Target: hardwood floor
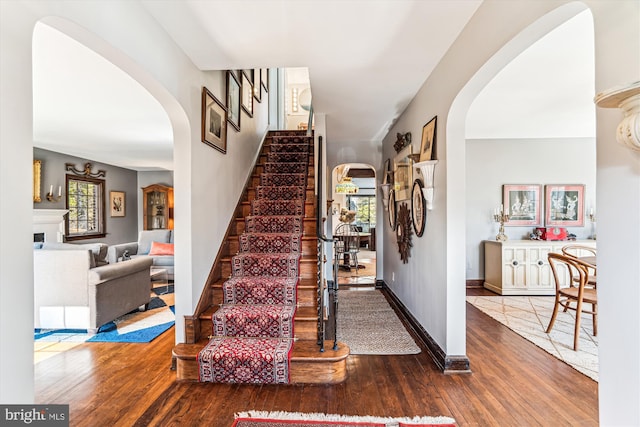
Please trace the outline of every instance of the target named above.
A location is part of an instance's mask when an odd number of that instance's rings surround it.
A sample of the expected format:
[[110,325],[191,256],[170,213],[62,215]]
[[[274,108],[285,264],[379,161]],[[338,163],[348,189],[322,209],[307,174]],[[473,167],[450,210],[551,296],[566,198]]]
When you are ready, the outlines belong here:
[[[170,355],[174,343],[173,328],[150,344],[87,343],[35,364],[36,403],[70,403],[70,425],[75,426],[153,426],[157,425],[192,426],[230,426],[236,412],[250,410],[274,410],[386,416],[442,415],[454,417],[460,426],[547,426],[551,425],[598,426],[597,383],[546,353],[473,307],[467,304],[467,352],[473,373],[466,375],[444,375],[438,371],[427,353],[403,356],[350,356],[348,360],[348,380],[338,385],[255,386],[175,382],[175,372],[170,370]],[[469,290],[468,293],[481,294],[484,290]]]

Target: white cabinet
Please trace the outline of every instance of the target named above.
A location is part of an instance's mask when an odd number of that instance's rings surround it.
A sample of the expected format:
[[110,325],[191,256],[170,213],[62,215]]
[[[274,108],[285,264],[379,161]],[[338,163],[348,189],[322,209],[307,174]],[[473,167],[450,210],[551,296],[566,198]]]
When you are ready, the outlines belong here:
[[[574,244],[596,248],[596,241],[592,240],[574,241],[543,241],[515,240],[506,242],[490,241],[484,241],[485,257],[485,278],[484,287],[501,295],[555,295],[555,285],[552,272],[547,257],[548,252],[561,253],[561,248],[566,245]],[[565,279],[569,276],[564,273]]]

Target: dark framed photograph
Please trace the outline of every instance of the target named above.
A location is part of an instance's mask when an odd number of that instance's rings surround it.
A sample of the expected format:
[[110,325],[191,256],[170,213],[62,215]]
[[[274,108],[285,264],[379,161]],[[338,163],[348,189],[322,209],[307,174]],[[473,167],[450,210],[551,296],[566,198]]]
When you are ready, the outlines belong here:
[[545,185],[545,226],[582,227],[584,224],[584,196],[585,186],[581,184],[565,185],[555,184],[557,185]]
[[265,69],[261,69],[261,79],[260,79],[262,87],[265,89],[265,93],[269,91],[269,69],[267,68],[263,68]]
[[125,208],[126,196],[125,192],[121,191],[110,191],[109,197],[110,213],[110,217],[125,217]]
[[262,90],[261,81],[261,69],[257,68],[253,70],[253,95],[257,102],[261,102],[261,88]]
[[391,162],[389,158],[385,161],[384,165],[383,170],[384,177],[383,175],[383,184],[389,184],[393,185],[393,176],[391,166]]
[[396,205],[395,192],[392,188],[389,193],[388,200],[389,225],[394,232],[397,224]]
[[421,237],[423,235],[426,221],[426,204],[423,195],[423,185],[421,180],[417,179],[413,182],[412,193],[412,198],[411,210],[413,227],[417,237]]
[[230,69],[227,72],[227,99],[228,119],[228,123],[238,131],[240,131],[241,104],[241,95],[240,84],[234,73]]
[[503,226],[542,226],[542,208],[541,185],[533,184],[508,184],[503,186],[503,212],[509,215],[509,220]]
[[423,126],[421,144],[420,156],[419,160],[420,162],[425,161],[432,160],[433,153],[433,149],[436,141],[436,134],[437,116],[435,116]]
[[249,117],[253,117],[253,86],[249,77],[244,70],[242,73],[242,78],[241,87],[242,97],[241,95],[242,108]]
[[203,87],[202,94],[202,119],[201,124],[202,142],[226,154],[226,136],[227,108],[205,87]]
[[410,143],[398,153],[394,159],[394,175],[393,180],[395,195],[397,201],[408,200],[411,196],[411,187],[413,180],[413,165],[410,157],[412,153],[412,146]]

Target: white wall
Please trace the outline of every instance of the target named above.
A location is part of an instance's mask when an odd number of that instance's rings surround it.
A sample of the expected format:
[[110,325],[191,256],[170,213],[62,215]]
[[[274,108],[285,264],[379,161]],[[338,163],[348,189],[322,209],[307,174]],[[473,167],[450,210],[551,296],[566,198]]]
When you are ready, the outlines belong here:
[[[588,6],[594,16],[596,93],[618,85],[636,81],[640,73],[640,4],[636,1],[609,1],[585,0],[584,3],[560,1],[485,1],[384,140],[384,158],[392,156],[395,132],[418,133],[424,122],[438,114],[436,184],[435,209],[429,212],[424,236],[415,243],[409,264],[403,265],[391,254],[384,256],[384,278],[407,307],[448,355],[465,354],[465,279],[466,203],[465,120],[468,109],[476,95],[501,68],[542,35]],[[640,154],[621,147],[614,142],[617,123],[621,117],[621,112],[597,110],[597,171],[599,280],[612,286],[599,287],[600,349],[600,421],[602,425],[640,425],[640,313],[637,309],[640,298],[640,220]],[[625,199],[625,214],[621,215],[617,203]],[[392,242],[394,235],[386,228],[385,242]],[[395,271],[395,284],[390,278]]]
[[179,343],[184,338],[183,315],[192,313],[234,210],[267,126],[267,101],[256,104],[253,118],[242,117],[242,133],[229,130],[227,155],[223,154],[200,142],[201,88],[206,85],[218,99],[225,100],[224,71],[200,72],[139,2],[122,1],[104,2],[4,2],[0,4],[0,91],[2,95],[0,102],[0,192],[3,196],[0,207],[0,367],[0,401],[4,403],[28,403],[33,401],[33,306],[31,194],[33,144],[31,63],[32,35],[35,24],[41,19],[102,55],[133,77],[159,101],[169,116],[174,132],[174,169],[176,252],[176,339]]
[[[484,253],[483,240],[494,240],[499,226],[492,219],[493,210],[502,204],[502,185],[507,184],[541,184],[542,219],[544,223],[544,184],[585,184],[585,215],[590,207],[595,207],[596,181],[596,173],[595,138],[566,138],[552,139],[498,139],[466,140],[466,245],[466,279],[484,279]],[[511,227],[506,223],[504,232],[511,240],[528,239],[533,227]],[[585,218],[584,227],[569,227],[567,231],[576,235],[578,239],[587,239],[592,235],[591,223]]]

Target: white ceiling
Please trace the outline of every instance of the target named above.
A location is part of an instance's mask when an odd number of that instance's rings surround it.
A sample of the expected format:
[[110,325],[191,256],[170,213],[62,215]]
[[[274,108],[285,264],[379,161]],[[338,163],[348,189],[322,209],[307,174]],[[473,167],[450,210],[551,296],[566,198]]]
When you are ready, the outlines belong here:
[[[201,70],[245,69],[270,67],[308,67],[315,109],[327,117],[327,139],[336,142],[379,142],[394,121],[402,112],[480,4],[477,0],[393,1],[343,0],[185,1],[168,0],[141,2]],[[172,131],[166,115],[157,101],[127,75],[98,55],[46,25],[39,24],[34,34],[34,146],[136,170],[172,169]],[[518,58],[511,74],[507,69],[487,87],[472,107],[468,122],[468,137],[497,137],[518,128],[517,120],[536,123],[532,128],[545,128],[551,125],[538,114],[549,116],[549,104],[563,111],[593,107],[593,38],[584,40],[584,23],[562,36],[571,42],[542,41],[536,55],[528,59],[525,53]],[[211,16],[230,16],[238,19],[216,19],[212,26]],[[533,76],[541,77],[540,87],[533,87]],[[550,54],[550,48],[564,48],[560,54]],[[544,89],[553,91],[554,98],[545,98]],[[518,118],[510,114],[519,108],[522,112]],[[585,58],[590,52],[591,62],[585,65]],[[544,67],[549,73],[541,73],[538,67]],[[592,73],[583,78],[585,68]],[[591,85],[585,94],[585,83]]]

